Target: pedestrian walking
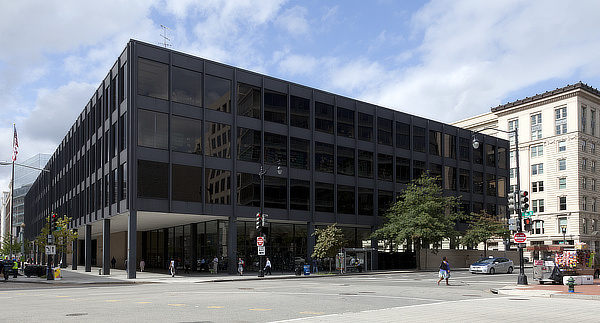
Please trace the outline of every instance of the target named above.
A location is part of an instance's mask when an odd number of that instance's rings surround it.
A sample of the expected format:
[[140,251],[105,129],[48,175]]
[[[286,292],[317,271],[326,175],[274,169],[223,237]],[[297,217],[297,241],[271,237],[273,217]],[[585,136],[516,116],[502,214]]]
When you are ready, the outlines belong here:
[[446,257],[444,256],[439,269],[439,279],[437,282],[438,285],[444,278],[446,282],[446,285],[449,285],[448,279],[450,278],[450,267],[449,262],[448,262]]
[[175,277],[176,269],[175,260],[173,259],[171,259],[169,266],[169,271],[172,277]]
[[316,259],[314,258],[313,257],[312,264],[313,273],[318,273],[318,263]]
[[113,269],[116,268],[116,260],[114,256],[111,261],[111,264]]
[[187,259],[186,259],[184,264],[185,268],[185,273],[188,274],[189,274],[191,265],[189,260]]
[[219,260],[217,256],[215,256],[212,262],[213,268],[213,273],[217,274],[218,264]]
[[145,267],[145,263],[144,259],[141,259],[140,264],[140,271],[143,272]]
[[239,258],[238,263],[238,272],[240,276],[243,276],[244,264],[244,260],[241,258]]
[[271,268],[272,266],[270,261],[269,258],[266,258],[266,262],[264,270],[265,270],[265,274],[272,275]]

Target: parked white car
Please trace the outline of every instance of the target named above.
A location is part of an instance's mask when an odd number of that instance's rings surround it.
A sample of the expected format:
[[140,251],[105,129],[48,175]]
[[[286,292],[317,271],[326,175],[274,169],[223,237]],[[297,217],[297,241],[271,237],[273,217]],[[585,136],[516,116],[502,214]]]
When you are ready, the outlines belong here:
[[507,258],[501,257],[494,257],[492,258],[483,258],[474,263],[470,266],[469,271],[474,274],[477,273],[482,273],[495,274],[496,272],[501,273],[512,273],[514,269],[514,265],[513,261]]

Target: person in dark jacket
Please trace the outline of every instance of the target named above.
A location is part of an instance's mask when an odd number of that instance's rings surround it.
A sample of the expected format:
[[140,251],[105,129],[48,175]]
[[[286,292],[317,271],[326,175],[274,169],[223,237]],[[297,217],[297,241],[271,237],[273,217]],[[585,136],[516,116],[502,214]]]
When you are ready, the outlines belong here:
[[449,285],[448,279],[450,278],[450,267],[446,257],[443,257],[443,259],[440,265],[439,274],[439,279],[437,282],[438,286],[441,280],[442,281],[444,278],[446,281],[446,285]]

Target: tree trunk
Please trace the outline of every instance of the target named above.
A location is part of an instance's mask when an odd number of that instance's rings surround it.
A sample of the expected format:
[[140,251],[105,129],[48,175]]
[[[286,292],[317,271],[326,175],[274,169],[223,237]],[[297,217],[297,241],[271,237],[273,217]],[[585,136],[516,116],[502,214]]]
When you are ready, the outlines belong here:
[[487,257],[487,240],[485,240],[484,243],[484,257]]
[[418,238],[414,240],[415,242],[415,252],[416,260],[417,270],[421,270],[420,253],[421,255],[421,240],[422,239]]

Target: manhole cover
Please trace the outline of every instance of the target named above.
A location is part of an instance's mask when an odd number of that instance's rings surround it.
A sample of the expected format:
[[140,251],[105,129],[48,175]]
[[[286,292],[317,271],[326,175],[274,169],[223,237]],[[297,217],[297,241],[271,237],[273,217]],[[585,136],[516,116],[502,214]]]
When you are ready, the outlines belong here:
[[66,314],[66,316],[85,316],[89,314],[87,313],[69,313],[71,314]]

